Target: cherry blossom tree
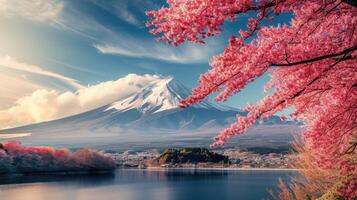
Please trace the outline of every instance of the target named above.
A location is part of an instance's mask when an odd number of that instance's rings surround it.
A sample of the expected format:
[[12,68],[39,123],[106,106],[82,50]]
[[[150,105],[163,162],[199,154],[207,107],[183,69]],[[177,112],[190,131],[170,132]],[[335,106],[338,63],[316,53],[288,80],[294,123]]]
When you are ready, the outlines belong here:
[[[225,101],[232,95],[243,90],[248,83],[253,81],[267,72],[272,76],[264,89],[270,93],[255,105],[249,105],[245,110],[249,111],[247,117],[237,116],[237,122],[221,132],[216,138],[212,146],[222,145],[231,137],[245,132],[259,120],[267,119],[276,113],[290,107],[295,108],[290,117],[304,122],[304,137],[307,146],[312,152],[318,167],[338,170],[341,176],[347,177],[341,192],[347,198],[351,199],[357,195],[356,173],[357,119],[357,35],[356,31],[357,15],[357,1],[351,0],[217,0],[167,0],[168,7],[164,7],[157,11],[146,12],[151,18],[147,25],[152,28],[151,33],[159,36],[158,40],[163,40],[176,46],[186,42],[205,44],[205,38],[217,36],[224,31],[222,27],[227,20],[234,22],[237,18],[249,14],[250,17],[244,29],[237,31],[237,35],[232,35],[228,45],[221,54],[213,57],[210,63],[213,69],[200,76],[199,85],[192,91],[192,95],[181,102],[181,107],[187,107],[200,101],[217,92],[216,101]],[[289,24],[274,26],[265,23],[283,13],[292,13],[293,17]]]

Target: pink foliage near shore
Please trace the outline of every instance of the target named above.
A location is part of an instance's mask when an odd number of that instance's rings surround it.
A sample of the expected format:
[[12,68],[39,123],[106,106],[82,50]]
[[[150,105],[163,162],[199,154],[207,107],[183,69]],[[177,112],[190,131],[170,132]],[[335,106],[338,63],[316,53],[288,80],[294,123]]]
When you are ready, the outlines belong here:
[[[258,120],[268,118],[278,112],[290,107],[295,108],[295,112],[291,114],[292,118],[304,122],[305,126],[304,136],[308,147],[314,156],[317,166],[327,169],[337,169],[341,176],[357,176],[356,156],[357,134],[357,28],[357,7],[353,1],[319,0],[261,0],[257,1],[249,0],[167,0],[169,7],[164,7],[157,11],[151,11],[147,13],[152,19],[147,25],[152,28],[152,33],[160,36],[158,40],[163,40],[174,45],[179,45],[187,41],[197,43],[204,43],[205,38],[218,35],[223,32],[222,25],[228,20],[232,21],[250,11],[254,11],[257,15],[249,19],[245,30],[239,30],[239,36],[232,35],[229,44],[221,54],[214,57],[211,62],[212,69],[200,77],[199,84],[192,92],[191,96],[181,102],[181,107],[187,107],[201,101],[214,93],[219,93],[215,100],[220,101],[225,101],[232,95],[243,90],[248,83],[253,81],[268,71],[271,76],[271,80],[266,86],[266,91],[273,91],[255,105],[251,105],[246,108],[249,112],[245,117],[237,116],[237,122],[221,132],[215,139],[213,146],[222,145],[231,137],[244,133]],[[289,25],[268,26],[262,25],[263,20],[270,20],[282,13],[293,13],[294,16]],[[346,187],[341,191],[345,197],[351,199],[356,196],[357,187],[354,177],[345,183]]]
[[115,163],[112,157],[95,150],[87,149],[79,149],[73,152],[67,149],[56,149],[49,147],[26,147],[15,141],[11,141],[2,145],[4,149],[0,149],[0,173],[24,173],[47,172],[61,172],[84,171],[111,170],[115,168]]

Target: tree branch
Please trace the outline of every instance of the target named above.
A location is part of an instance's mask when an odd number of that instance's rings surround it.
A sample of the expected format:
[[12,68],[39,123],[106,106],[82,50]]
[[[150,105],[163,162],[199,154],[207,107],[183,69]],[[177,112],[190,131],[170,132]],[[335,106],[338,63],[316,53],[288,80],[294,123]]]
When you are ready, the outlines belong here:
[[[268,8],[278,5],[275,3],[271,2],[269,3],[268,3],[264,5],[260,5],[246,8],[248,12],[249,11],[255,11]],[[341,0],[341,2],[343,2],[351,6],[356,7],[357,7],[357,1],[355,0]],[[238,11],[234,14],[238,14],[243,13],[243,11]]]
[[270,65],[275,66],[292,66],[296,65],[309,63],[321,60],[335,57],[343,55],[347,55],[349,53],[355,51],[353,50],[357,50],[357,45],[356,45],[352,47],[344,50],[343,51],[332,54],[329,54],[317,57],[310,59],[295,62],[285,63],[280,63],[282,64],[277,63],[275,64],[273,63]]
[[[275,3],[271,2],[269,3],[268,3],[264,5],[260,5],[246,8],[246,11],[257,11],[263,9],[269,8],[278,5]],[[239,14],[243,13],[243,10],[238,10],[240,11],[235,12],[235,14]]]
[[[335,63],[331,66],[334,66],[340,62],[353,58],[354,57],[348,56],[347,55],[347,54],[357,49],[357,45],[354,46],[337,53],[325,55],[310,59],[296,62],[284,64],[270,64],[270,66],[291,66],[301,64],[305,64],[329,58],[332,58],[343,55],[343,57],[341,58],[337,58]],[[240,71],[238,71],[225,80],[222,81],[218,83],[215,83],[214,87],[210,88],[210,89],[205,96],[207,96],[213,91],[224,84],[229,80],[240,74]],[[315,80],[311,81],[314,82]]]
[[336,61],[336,62],[325,69],[317,76],[307,83],[306,86],[299,91],[298,91],[293,95],[290,97],[285,98],[287,99],[282,99],[276,104],[270,108],[269,108],[261,113],[257,116],[257,119],[263,115],[264,114],[271,111],[275,108],[286,102],[287,100],[291,100],[298,97],[304,93],[311,85],[317,81],[322,77],[324,73],[326,73],[332,68],[341,62],[345,59],[346,53],[343,57]]

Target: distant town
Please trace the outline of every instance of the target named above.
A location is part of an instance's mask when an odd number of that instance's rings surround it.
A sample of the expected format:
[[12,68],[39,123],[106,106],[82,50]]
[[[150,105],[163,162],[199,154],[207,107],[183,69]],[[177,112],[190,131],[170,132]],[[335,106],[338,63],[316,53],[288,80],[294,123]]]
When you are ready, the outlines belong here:
[[148,168],[152,167],[169,168],[241,168],[246,169],[253,168],[290,169],[292,168],[291,164],[295,157],[294,154],[286,152],[266,152],[260,153],[233,148],[210,151],[204,148],[170,148],[172,149],[167,149],[162,153],[155,149],[137,152],[127,151],[120,153],[112,153],[118,168]]

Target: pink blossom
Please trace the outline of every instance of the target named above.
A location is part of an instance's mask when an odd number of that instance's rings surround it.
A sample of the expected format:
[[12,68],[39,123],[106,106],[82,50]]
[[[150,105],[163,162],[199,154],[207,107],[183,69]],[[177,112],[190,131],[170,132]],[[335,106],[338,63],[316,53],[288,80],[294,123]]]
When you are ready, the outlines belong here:
[[[160,39],[176,45],[186,42],[204,43],[205,38],[215,36],[223,32],[222,27],[226,20],[235,20],[237,14],[243,14],[249,11],[256,11],[256,16],[249,19],[246,30],[239,30],[241,37],[232,36],[228,45],[221,54],[214,57],[211,62],[212,69],[201,76],[199,80],[199,86],[192,90],[192,95],[181,102],[180,107],[187,107],[204,99],[213,93],[220,92],[214,100],[225,101],[232,95],[244,89],[247,84],[267,72],[271,75],[271,79],[265,89],[273,91],[254,106],[248,106],[249,114],[245,117],[238,117],[237,122],[224,130],[216,137],[213,146],[222,145],[231,137],[246,132],[257,120],[267,118],[288,107],[294,107],[295,111],[290,117],[304,122],[305,126],[304,135],[310,149],[314,152],[318,165],[323,168],[336,169],[343,175],[356,175],[357,168],[355,150],[350,157],[346,152],[357,139],[357,58],[357,8],[346,1],[322,0],[274,0],[270,1],[264,0],[255,1],[251,0],[168,0],[168,7],[146,13],[152,18],[147,25],[154,28],[150,31],[155,35],[160,35]],[[294,17],[289,25],[265,26],[261,23],[263,19],[271,19],[283,12],[293,13]],[[347,187],[345,191],[346,197],[351,198],[349,191],[356,190],[356,184],[346,183]],[[246,39],[254,34],[258,37],[248,43]]]

